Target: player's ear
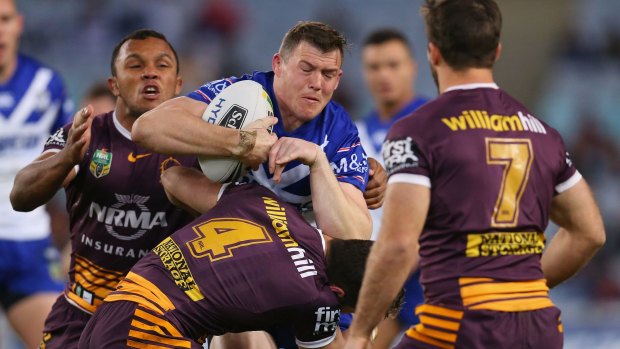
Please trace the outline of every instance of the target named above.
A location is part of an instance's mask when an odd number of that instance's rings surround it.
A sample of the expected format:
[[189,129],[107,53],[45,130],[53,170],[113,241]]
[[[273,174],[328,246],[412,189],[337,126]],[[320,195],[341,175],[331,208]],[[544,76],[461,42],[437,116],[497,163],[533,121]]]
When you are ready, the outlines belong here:
[[182,78],[181,76],[177,76],[177,79],[175,89],[175,96],[178,96],[180,93],[182,88],[183,82]]
[[329,285],[330,289],[339,297],[337,298],[343,298],[345,294],[344,290],[341,288],[335,285]]
[[281,73],[282,57],[280,53],[278,52],[276,53],[275,53],[272,59],[272,70],[274,71],[275,75],[280,75]]
[[496,48],[495,58],[495,62],[497,62],[499,59],[501,55],[502,51],[502,44],[500,43],[499,42]]
[[437,66],[440,62],[441,58],[441,54],[437,46],[431,42],[428,43],[427,52],[427,56],[429,63],[433,66]]
[[117,97],[121,94],[120,93],[117,80],[117,78],[113,76],[111,77],[109,77],[107,81],[109,89],[115,97]]

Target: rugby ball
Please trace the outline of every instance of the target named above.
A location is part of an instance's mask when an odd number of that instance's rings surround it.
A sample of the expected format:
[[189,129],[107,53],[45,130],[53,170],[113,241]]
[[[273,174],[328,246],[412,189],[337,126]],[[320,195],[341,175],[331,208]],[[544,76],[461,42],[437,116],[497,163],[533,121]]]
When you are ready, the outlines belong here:
[[[202,119],[214,125],[237,129],[241,129],[259,119],[269,116],[273,116],[273,107],[269,96],[259,83],[249,80],[245,80],[231,84],[220,92],[210,103],[202,115]],[[212,181],[223,183],[235,181],[244,174],[245,170],[241,161],[228,157],[209,157],[199,156],[198,160],[202,171]]]

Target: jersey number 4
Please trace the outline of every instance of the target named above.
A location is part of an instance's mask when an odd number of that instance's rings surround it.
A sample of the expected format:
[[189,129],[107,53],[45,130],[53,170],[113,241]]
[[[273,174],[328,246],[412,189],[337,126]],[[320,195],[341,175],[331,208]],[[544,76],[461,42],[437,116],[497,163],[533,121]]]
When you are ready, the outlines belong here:
[[503,176],[499,193],[494,209],[491,225],[494,227],[513,227],[517,225],[519,210],[519,203],[527,185],[530,171],[534,156],[531,140],[526,139],[486,138],[486,160],[488,165],[497,165],[504,166]]
[[187,245],[192,255],[197,258],[209,257],[212,262],[226,258],[233,257],[233,253],[234,249],[257,244],[273,242],[265,227],[250,221],[241,219],[225,218],[221,219],[213,219],[192,227],[198,237],[188,242]]

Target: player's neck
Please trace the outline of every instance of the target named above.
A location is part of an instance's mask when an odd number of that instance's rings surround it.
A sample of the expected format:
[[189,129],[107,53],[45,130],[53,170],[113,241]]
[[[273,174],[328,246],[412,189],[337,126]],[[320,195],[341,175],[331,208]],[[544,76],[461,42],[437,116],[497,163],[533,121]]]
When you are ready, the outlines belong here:
[[15,56],[14,59],[9,60],[5,65],[0,65],[0,83],[6,83],[13,75],[16,69],[17,65],[17,56]]
[[384,103],[378,103],[378,107],[377,110],[379,118],[382,122],[388,122],[392,120],[396,114],[404,108],[407,104],[411,102],[415,96],[413,89],[402,98],[397,101]]
[[121,125],[127,130],[131,132],[133,125],[137,119],[138,117],[132,115],[127,107],[122,105],[117,104],[117,105],[114,111],[116,116],[116,118]]
[[438,67],[438,76],[439,92],[443,93],[448,89],[454,86],[478,83],[494,83],[492,70],[487,68],[472,68],[461,71],[455,71],[449,68],[443,68],[442,72]]

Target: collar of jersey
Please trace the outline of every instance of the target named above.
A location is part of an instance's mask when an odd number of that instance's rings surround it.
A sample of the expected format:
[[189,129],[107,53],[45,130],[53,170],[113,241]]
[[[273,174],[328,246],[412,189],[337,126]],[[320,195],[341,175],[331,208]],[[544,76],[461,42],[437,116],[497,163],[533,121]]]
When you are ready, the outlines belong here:
[[131,132],[122,126],[122,125],[118,120],[115,111],[113,113],[113,121],[114,125],[120,134],[130,141],[132,140],[131,136]]
[[455,90],[467,90],[481,88],[486,88],[499,89],[498,85],[494,83],[472,83],[468,84],[456,85],[445,90],[444,93],[447,92]]

